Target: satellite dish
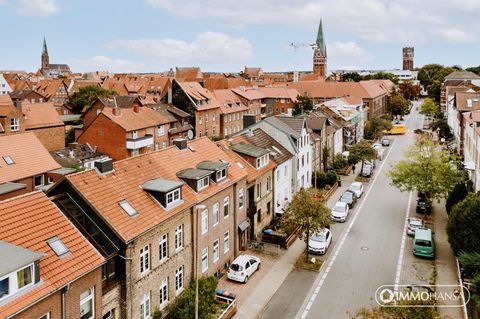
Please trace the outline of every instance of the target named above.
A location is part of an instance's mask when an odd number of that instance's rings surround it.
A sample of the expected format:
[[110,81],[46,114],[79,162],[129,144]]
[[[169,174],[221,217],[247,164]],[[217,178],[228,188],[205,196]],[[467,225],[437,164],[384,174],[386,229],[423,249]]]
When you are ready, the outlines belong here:
[[188,130],[187,134],[187,138],[190,140],[192,140],[194,136],[193,132],[192,130]]

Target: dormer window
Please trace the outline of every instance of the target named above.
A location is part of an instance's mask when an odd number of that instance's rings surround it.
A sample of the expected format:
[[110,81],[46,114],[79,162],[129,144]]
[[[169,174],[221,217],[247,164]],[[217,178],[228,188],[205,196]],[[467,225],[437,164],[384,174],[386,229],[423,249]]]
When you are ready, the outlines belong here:
[[12,132],[15,132],[20,131],[20,123],[19,118],[11,118],[11,126],[10,128]]
[[167,209],[174,207],[178,204],[182,202],[182,192],[181,188],[184,183],[180,181],[167,180],[161,179],[154,179],[147,182],[140,186],[146,191],[160,204]]
[[197,166],[197,169],[206,170],[210,171],[211,172],[210,177],[213,181],[218,182],[228,177],[228,171],[229,163],[225,161],[220,160],[220,162],[212,161],[204,161],[200,162]]
[[177,172],[177,177],[182,179],[193,189],[197,192],[209,186],[209,178],[212,172],[209,170],[194,168],[188,168]]
[[209,177],[207,176],[203,178],[198,181],[198,184],[197,189],[200,190],[209,186]]
[[216,180],[219,181],[225,178],[226,178],[227,174],[227,169],[225,168],[221,170],[216,172]]
[[265,166],[269,163],[269,154],[266,154],[262,156],[258,158],[257,157],[256,163],[257,163],[256,167],[257,169],[261,168]]

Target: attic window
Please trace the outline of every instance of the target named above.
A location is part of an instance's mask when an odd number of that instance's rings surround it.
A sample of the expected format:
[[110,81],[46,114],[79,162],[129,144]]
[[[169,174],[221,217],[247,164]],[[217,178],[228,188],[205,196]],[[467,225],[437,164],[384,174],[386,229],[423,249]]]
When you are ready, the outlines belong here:
[[241,168],[242,169],[244,169],[245,168],[242,163],[238,162],[236,162],[237,166]]
[[121,200],[123,201],[119,201],[118,203],[123,210],[131,217],[137,215],[138,213],[131,205],[127,200]]
[[219,181],[225,178],[226,178],[227,174],[227,169],[225,168],[221,170],[216,172],[216,181]]
[[13,159],[12,160],[11,156],[7,155],[5,156],[3,156],[3,158],[7,165],[11,165],[15,163]]
[[50,238],[52,239],[47,240],[47,243],[50,247],[55,253],[58,257],[61,257],[69,253],[69,251],[61,240],[61,239],[55,236],[56,237]]

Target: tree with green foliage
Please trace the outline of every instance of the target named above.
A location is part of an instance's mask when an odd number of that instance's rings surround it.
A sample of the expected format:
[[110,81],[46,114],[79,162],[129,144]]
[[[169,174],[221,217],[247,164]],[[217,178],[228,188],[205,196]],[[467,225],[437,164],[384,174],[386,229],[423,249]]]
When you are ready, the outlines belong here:
[[420,107],[420,113],[430,117],[436,116],[440,111],[439,105],[433,100],[429,98],[426,98]]
[[480,75],[480,66],[476,66],[478,67],[471,67],[464,69],[467,71],[473,72],[474,73],[478,75]]
[[[292,200],[285,208],[285,212],[282,217],[282,227],[291,232],[297,229],[300,233],[300,238],[304,239],[307,245],[312,234],[318,232],[322,229],[328,227],[332,223],[331,218],[330,209],[326,207],[323,198],[323,194],[318,194],[314,191],[301,188],[299,192],[294,196]],[[308,261],[308,246],[305,252],[305,260]]]
[[350,319],[440,319],[440,316],[433,306],[434,305],[434,301],[430,299],[426,300],[422,300],[425,298],[411,298],[414,300],[404,301],[402,300],[397,303],[397,306],[383,307],[380,306],[368,308],[360,308]]
[[439,64],[428,64],[426,65],[425,65],[418,71],[417,78],[424,87],[427,88],[433,81],[435,77],[435,76],[445,67]]
[[402,95],[398,94],[394,94],[389,97],[387,103],[387,111],[391,113],[394,116],[398,116],[402,117],[406,114],[407,114],[410,108],[410,102],[403,97]]
[[362,162],[362,169],[363,167],[363,161],[368,160],[374,159],[375,157],[375,151],[373,147],[367,141],[363,140],[358,143],[351,146],[349,150],[349,161],[351,164],[355,164],[359,162]]
[[399,84],[399,90],[403,97],[408,100],[411,100],[419,96],[420,92],[420,88],[418,85],[414,85],[412,81],[408,80],[403,82]]
[[391,129],[392,125],[390,120],[380,117],[377,117],[373,118],[365,124],[364,130],[364,134],[366,139],[378,139],[382,137],[383,135],[383,131]]
[[334,169],[341,169],[346,167],[347,165],[348,167],[348,161],[344,158],[342,154],[336,154],[334,157],[333,161],[333,165]]
[[363,79],[361,75],[357,72],[349,72],[342,74],[341,78],[342,80],[342,82],[358,82],[362,80]]
[[445,203],[447,213],[449,214],[454,206],[455,205],[459,202],[463,200],[468,194],[468,193],[473,191],[473,186],[471,181],[469,180],[464,180],[458,183],[457,183],[453,189],[449,194],[446,200],[446,205]]
[[[198,279],[198,296],[199,300],[198,305],[198,319],[212,319],[217,318],[213,315],[217,312],[219,305],[216,301],[216,288],[219,280],[214,276],[204,277]],[[192,282],[174,302],[168,306],[168,313],[165,319],[190,318],[195,318],[195,283]]]
[[328,160],[330,156],[330,149],[325,145],[322,150],[322,160],[323,168],[325,171],[328,167]]
[[70,97],[68,103],[72,108],[73,112],[77,114],[81,113],[85,107],[89,108],[99,97],[119,95],[116,91],[112,90],[107,90],[95,85],[88,86],[82,87]]
[[294,108],[292,114],[294,116],[303,114],[308,111],[311,111],[313,108],[313,102],[312,98],[308,96],[298,95],[297,100],[294,104]]
[[449,214],[447,228],[448,239],[452,248],[452,249],[457,256],[462,252],[472,252],[479,251],[480,243],[480,232],[478,231],[480,228],[480,194],[470,193],[461,201],[454,206]]
[[440,112],[441,113],[437,113],[437,115],[433,122],[432,122],[430,126],[433,131],[437,131],[438,130],[439,137],[442,138],[449,139],[453,137],[453,134],[451,129],[449,125],[448,124],[447,120],[444,115]]
[[441,86],[446,76],[451,73],[458,70],[452,67],[445,67],[439,64],[427,64],[420,69],[417,75],[418,79],[428,92],[428,96],[435,101],[438,102],[440,101],[440,92]]
[[436,198],[437,199],[446,198],[450,192],[459,181],[459,174],[457,170],[450,165],[451,154],[439,149],[437,144],[428,135],[422,134],[417,136],[414,145],[408,148],[405,154],[405,159],[398,162],[389,170],[387,174],[391,180],[391,184],[403,191],[411,192],[412,191],[417,191],[429,194],[430,199]]

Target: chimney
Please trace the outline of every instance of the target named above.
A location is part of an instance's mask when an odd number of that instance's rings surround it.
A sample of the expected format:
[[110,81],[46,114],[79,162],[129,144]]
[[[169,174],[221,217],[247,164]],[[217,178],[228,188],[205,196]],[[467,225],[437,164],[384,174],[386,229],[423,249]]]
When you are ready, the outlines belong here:
[[139,113],[140,109],[140,107],[138,103],[134,103],[133,106],[133,110],[135,113]]
[[172,104],[172,87],[169,87],[168,89],[167,98],[167,102],[168,104]]
[[21,111],[22,109],[22,101],[20,100],[15,100],[14,103],[15,107]]
[[112,159],[108,158],[104,158],[102,159],[97,161],[96,160],[94,164],[96,169],[101,173],[107,173],[113,170],[113,163]]
[[113,97],[114,101],[114,107],[112,112],[114,116],[120,116],[121,114],[121,110],[118,106],[116,101],[116,97],[115,96]]
[[177,138],[173,140],[173,144],[180,150],[186,149],[187,147],[187,139],[183,138]]

